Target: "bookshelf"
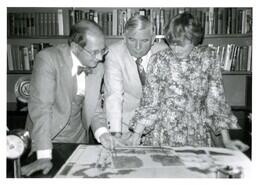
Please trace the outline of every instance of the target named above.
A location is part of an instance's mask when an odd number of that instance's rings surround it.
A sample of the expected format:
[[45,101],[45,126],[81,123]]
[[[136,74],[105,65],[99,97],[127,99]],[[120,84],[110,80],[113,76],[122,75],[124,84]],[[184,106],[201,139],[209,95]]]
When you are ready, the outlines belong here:
[[[244,7],[240,8],[178,8],[128,8],[106,8],[64,7],[26,8],[27,7],[20,8],[11,7],[7,9],[7,42],[8,46],[7,53],[7,60],[8,66],[7,75],[8,93],[7,102],[15,102],[13,94],[13,87],[17,79],[21,76],[30,75],[33,65],[34,55],[42,49],[50,46],[67,42],[70,26],[74,23],[82,19],[91,19],[97,22],[102,27],[106,37],[107,45],[122,39],[122,34],[126,20],[131,16],[136,13],[148,16],[153,24],[153,28],[157,35],[156,40],[164,39],[163,30],[166,23],[174,16],[179,13],[186,11],[196,16],[203,26],[205,33],[203,44],[210,44],[216,47],[220,47],[224,52],[229,44],[233,46],[229,58],[231,63],[234,61],[247,62],[240,65],[241,69],[235,67],[230,64],[230,69],[223,71],[223,75],[226,95],[230,104],[235,107],[244,107],[248,111],[246,92],[240,90],[240,94],[235,96],[240,102],[234,101],[233,90],[238,88],[243,89],[247,89],[247,79],[251,77],[251,58],[252,52],[250,48],[252,44],[252,31],[251,27],[252,17],[252,8],[248,8]],[[9,65],[11,57],[13,64]],[[27,69],[23,68],[27,65]],[[15,57],[12,55],[18,55]]]
[[[7,94],[7,124],[10,129],[15,128],[24,128],[27,112],[18,111],[18,107],[23,106],[18,103],[15,96],[14,89],[15,84],[18,79],[25,76],[30,76],[32,71],[34,58],[37,52],[47,47],[59,44],[67,43],[70,26],[74,23],[82,19],[91,19],[98,23],[103,29],[106,36],[107,46],[122,39],[122,34],[126,20],[132,15],[136,13],[147,15],[153,24],[153,29],[157,35],[156,41],[164,40],[163,29],[166,23],[176,14],[186,11],[197,17],[202,24],[205,32],[203,44],[216,47],[225,52],[221,55],[225,55],[228,45],[230,48],[228,57],[224,57],[230,64],[225,66],[230,68],[222,71],[225,94],[228,102],[231,106],[233,112],[236,116],[240,125],[243,130],[243,135],[249,138],[244,142],[251,146],[250,142],[251,134],[251,121],[249,121],[248,116],[252,111],[252,72],[251,68],[252,58],[251,59],[252,51],[250,48],[252,45],[252,8],[248,7],[236,8],[159,8],[122,8],[89,8],[79,7],[75,8],[71,7],[43,7],[32,8],[20,7],[7,7]],[[240,67],[235,67],[231,63],[239,64]],[[225,63],[222,64],[224,69]]]

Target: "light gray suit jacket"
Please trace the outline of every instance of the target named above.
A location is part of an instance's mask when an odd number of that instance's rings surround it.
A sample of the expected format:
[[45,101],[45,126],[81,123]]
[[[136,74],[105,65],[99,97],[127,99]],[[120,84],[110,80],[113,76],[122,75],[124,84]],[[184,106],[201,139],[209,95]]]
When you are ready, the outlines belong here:
[[[73,93],[72,95],[73,83],[75,83],[74,77],[72,77],[71,71],[73,63],[72,61],[70,47],[66,44],[58,45],[58,46],[46,49],[38,53],[35,62],[33,72],[31,77],[30,98],[28,105],[29,113],[26,124],[26,128],[30,131],[32,139],[32,150],[37,150],[52,149],[52,139],[68,124],[71,114],[71,108]],[[86,92],[83,104],[83,112],[82,110],[83,125],[87,132],[90,125],[91,125],[94,132],[98,128],[104,126],[105,122],[103,114],[97,114],[100,110],[100,89],[104,71],[103,64],[99,63],[93,72],[93,74],[88,75],[85,80],[86,86]]]
[[[123,132],[123,133],[128,131],[128,125],[130,120],[133,116],[136,108],[138,107],[140,99],[142,95],[142,87],[138,73],[136,65],[125,44],[123,40],[110,46],[108,55],[106,56],[105,67],[104,81],[105,85],[104,91],[105,99],[106,118],[110,125],[110,131],[113,132]],[[167,48],[167,45],[163,43],[155,43],[152,47],[150,51],[151,55],[153,55],[159,51]]]

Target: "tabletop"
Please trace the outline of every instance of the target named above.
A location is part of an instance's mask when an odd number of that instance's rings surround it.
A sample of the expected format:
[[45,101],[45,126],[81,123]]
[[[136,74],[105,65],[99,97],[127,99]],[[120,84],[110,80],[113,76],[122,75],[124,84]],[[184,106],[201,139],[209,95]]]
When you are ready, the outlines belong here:
[[100,145],[79,145],[54,177],[59,178],[149,178],[228,178],[242,178],[250,176],[251,161],[242,152],[223,148],[205,147],[193,147],[189,146],[179,147],[171,147],[165,146],[157,147],[147,146],[125,147],[116,148],[112,151],[107,150]]

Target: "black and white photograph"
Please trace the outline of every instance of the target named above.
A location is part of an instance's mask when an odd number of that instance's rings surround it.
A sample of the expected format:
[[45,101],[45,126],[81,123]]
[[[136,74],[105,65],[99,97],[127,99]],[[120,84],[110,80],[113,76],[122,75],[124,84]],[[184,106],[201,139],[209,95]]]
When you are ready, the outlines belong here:
[[4,148],[2,159],[5,165],[2,176],[6,180],[31,179],[84,179],[102,179],[125,179],[166,179],[221,179],[226,183],[225,179],[249,180],[253,178],[254,153],[253,134],[253,60],[254,4],[252,0],[241,3],[210,4],[205,3],[177,4],[162,0],[149,5],[145,0],[139,3],[104,3],[85,1],[57,1],[53,3],[45,1],[30,1],[22,3],[18,1],[5,2],[2,15],[4,19],[4,37],[1,68],[5,86],[2,114],[5,118],[1,126]]

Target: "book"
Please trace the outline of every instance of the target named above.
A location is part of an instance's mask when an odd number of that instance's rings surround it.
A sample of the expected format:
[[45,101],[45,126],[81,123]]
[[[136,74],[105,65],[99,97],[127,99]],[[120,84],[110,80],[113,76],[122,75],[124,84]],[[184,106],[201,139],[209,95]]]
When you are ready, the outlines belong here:
[[64,31],[63,18],[63,10],[62,9],[58,9],[57,11],[58,15],[57,14],[58,24],[58,35],[63,36],[64,35]]
[[7,44],[7,59],[8,69],[9,71],[13,71],[14,70],[13,59],[12,52],[12,48],[11,44]]
[[112,16],[112,12],[108,12],[108,20],[107,18],[108,22],[108,33],[107,31],[108,34],[106,35],[112,35],[112,21],[113,17]]
[[248,47],[248,56],[247,67],[247,71],[252,71],[252,47],[250,44]]
[[64,10],[63,8],[63,15],[62,13],[63,17],[62,21],[63,27],[63,35],[68,36],[69,36],[70,32],[70,21],[69,16],[70,18],[69,11],[69,10],[65,8]]
[[30,70],[30,65],[29,56],[28,47],[23,47],[23,59],[24,63],[23,67],[24,65],[23,70],[28,71]]
[[228,44],[226,48],[224,60],[224,70],[229,71],[230,71],[231,67],[231,64],[232,60],[231,62],[232,50],[233,44]]
[[117,32],[118,28],[117,23],[118,25],[117,21],[118,23],[117,13],[118,15],[117,9],[113,9],[112,12],[113,16],[112,25],[112,34],[113,36],[117,36]]

